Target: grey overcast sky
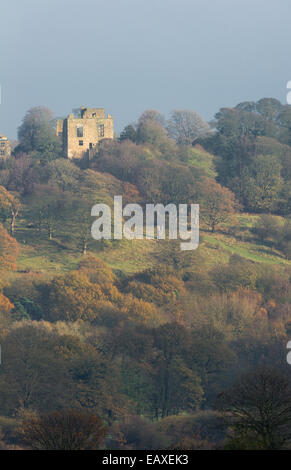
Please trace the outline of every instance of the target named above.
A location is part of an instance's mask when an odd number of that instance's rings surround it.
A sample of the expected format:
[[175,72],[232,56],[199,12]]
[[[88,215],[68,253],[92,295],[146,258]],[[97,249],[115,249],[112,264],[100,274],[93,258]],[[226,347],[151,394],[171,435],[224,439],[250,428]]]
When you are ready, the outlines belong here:
[[18,127],[26,111],[33,106],[45,105],[52,109],[56,116],[68,115],[72,109],[81,105],[103,107],[114,116],[116,130],[120,131],[125,125],[137,119],[144,109],[156,109],[167,115],[173,109],[194,109],[209,121],[220,107],[232,106],[242,101],[259,99],[263,97],[274,97],[286,103],[286,82],[291,79],[291,0],[5,0],[1,0],[0,14],[1,18],[0,41],[1,52],[0,71],[0,82],[2,86],[2,103],[0,107],[0,132],[12,138],[16,137]]

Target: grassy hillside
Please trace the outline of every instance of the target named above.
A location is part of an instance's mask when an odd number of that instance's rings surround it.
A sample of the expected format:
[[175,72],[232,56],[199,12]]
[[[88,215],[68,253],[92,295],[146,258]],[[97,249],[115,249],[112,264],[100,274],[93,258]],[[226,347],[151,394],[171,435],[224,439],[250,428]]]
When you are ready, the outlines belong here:
[[[218,264],[227,263],[231,255],[236,254],[246,259],[260,264],[284,266],[291,265],[291,261],[286,259],[281,252],[277,250],[269,244],[262,244],[252,235],[251,230],[257,218],[255,215],[243,214],[239,216],[237,230],[224,231],[223,227],[213,234],[202,228],[200,232],[200,245],[198,250],[203,259],[204,264],[209,268]],[[35,231],[26,229],[20,225],[16,236],[20,242],[20,252],[17,272],[8,274],[12,278],[22,276],[27,272],[40,273],[47,277],[51,277],[55,275],[70,271],[76,268],[83,257],[80,251],[72,241],[67,243],[57,237],[52,240],[48,240],[44,236],[40,237]],[[165,247],[173,242],[169,241],[161,242],[156,240],[108,241],[101,243],[90,239],[88,245],[88,252],[97,256],[114,269],[126,274],[142,271],[155,265],[162,255]],[[25,243],[20,241],[26,239]]]

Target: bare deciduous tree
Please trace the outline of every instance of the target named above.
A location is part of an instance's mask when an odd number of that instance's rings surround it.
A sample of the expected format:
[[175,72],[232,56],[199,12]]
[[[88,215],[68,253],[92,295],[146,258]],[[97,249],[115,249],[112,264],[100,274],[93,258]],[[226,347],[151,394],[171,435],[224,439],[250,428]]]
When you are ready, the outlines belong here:
[[291,439],[291,391],[289,379],[283,373],[275,369],[263,367],[243,375],[229,390],[221,394],[218,401],[219,407],[225,414],[225,418],[233,432],[233,439],[236,440],[236,446],[241,442],[255,444],[261,448],[266,449],[280,449]]
[[168,123],[168,132],[169,136],[175,139],[178,144],[192,144],[197,138],[210,132],[210,126],[203,119],[199,114],[193,111],[189,110],[174,110],[171,115],[170,119]]

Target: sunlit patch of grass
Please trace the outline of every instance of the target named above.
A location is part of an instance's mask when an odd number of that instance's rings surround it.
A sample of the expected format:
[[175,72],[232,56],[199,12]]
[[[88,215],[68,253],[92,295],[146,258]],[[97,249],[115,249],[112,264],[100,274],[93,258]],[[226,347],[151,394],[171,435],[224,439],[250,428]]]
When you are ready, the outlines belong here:
[[291,262],[284,258],[280,252],[267,246],[255,243],[244,242],[238,241],[231,237],[221,236],[214,234],[212,235],[206,235],[205,238],[210,244],[219,246],[231,254],[236,254],[249,260],[261,263],[274,264],[290,264]]
[[[46,232],[38,233],[36,229],[27,227],[22,223],[18,224],[17,237],[20,247],[17,272],[8,274],[6,278],[12,278],[26,272],[35,273],[47,278],[76,269],[83,258],[80,241],[77,231],[72,230],[68,235],[65,229],[56,231],[55,238],[49,240]],[[251,229],[254,225],[258,216],[250,214],[239,214],[238,219],[239,234],[224,226],[212,235],[209,231],[201,230],[201,240],[198,250],[204,266],[208,269],[219,263],[227,263],[231,254],[237,254],[251,261],[273,265],[289,265],[290,261],[286,260],[281,253],[272,246],[260,243],[252,233]],[[96,241],[89,237],[88,244],[88,253],[98,257],[104,261],[115,270],[128,274],[142,271],[149,268],[168,264],[163,254],[163,250],[167,245],[156,240],[123,240],[119,241],[113,240],[108,240],[104,242]],[[247,237],[242,238],[242,233],[247,233]]]

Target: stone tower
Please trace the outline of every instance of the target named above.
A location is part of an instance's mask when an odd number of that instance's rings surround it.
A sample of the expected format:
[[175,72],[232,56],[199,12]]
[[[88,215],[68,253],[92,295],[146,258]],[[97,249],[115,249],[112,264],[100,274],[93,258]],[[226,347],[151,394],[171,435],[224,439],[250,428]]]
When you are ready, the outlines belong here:
[[10,142],[6,136],[2,135],[0,135],[0,159],[10,157],[11,153],[11,146]]
[[63,120],[58,120],[56,129],[57,135],[61,137],[65,154],[70,159],[78,159],[91,154],[98,143],[104,139],[113,139],[114,137],[113,119],[111,115],[105,115],[105,108],[90,108],[80,107],[80,117],[76,117],[72,114]]

